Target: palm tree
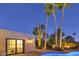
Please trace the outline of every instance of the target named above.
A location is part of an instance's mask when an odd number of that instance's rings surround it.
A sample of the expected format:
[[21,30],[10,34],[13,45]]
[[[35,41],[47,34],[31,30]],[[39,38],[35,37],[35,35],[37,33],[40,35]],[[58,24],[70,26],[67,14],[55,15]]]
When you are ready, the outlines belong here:
[[50,14],[54,14],[53,15],[54,20],[53,18],[54,24],[55,36],[55,45],[57,48],[57,30],[56,21],[56,17],[55,13],[56,15],[55,10],[55,4],[53,3],[51,4],[47,3],[45,9],[47,16],[50,16]]
[[43,24],[39,24],[38,27],[38,46],[40,47],[42,42],[41,42],[43,35],[43,34],[45,27]]
[[43,34],[45,27],[43,24],[39,24],[38,26],[34,28],[33,33],[35,35],[38,42],[37,44],[39,48],[41,47],[41,43],[43,42],[41,42],[43,35]]
[[62,15],[60,21],[60,28],[59,26],[60,30],[60,42],[59,46],[61,49],[62,45],[62,38],[63,40],[62,35],[62,25],[64,17],[64,11],[65,7],[69,7],[71,5],[68,3],[60,3],[56,4],[58,8],[58,9],[62,10]]
[[[46,29],[45,32],[47,32],[48,20],[48,16],[50,16],[50,10],[47,8],[49,7],[48,4],[46,4],[45,9],[46,17],[45,28]],[[44,48],[46,51],[46,40],[47,36],[46,38],[46,33],[43,34],[45,35],[44,42]]]
[[76,33],[74,31],[73,36],[75,38]]
[[38,49],[38,27],[35,27],[32,32],[34,34],[36,38],[36,43],[35,44]]

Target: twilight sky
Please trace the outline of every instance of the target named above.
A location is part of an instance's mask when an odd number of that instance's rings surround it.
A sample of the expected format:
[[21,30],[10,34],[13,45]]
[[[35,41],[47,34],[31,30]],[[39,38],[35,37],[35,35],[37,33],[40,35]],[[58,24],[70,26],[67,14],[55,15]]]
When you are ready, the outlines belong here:
[[[24,33],[28,34],[32,34],[32,31],[35,26],[37,26],[37,25],[40,21],[41,24],[45,24],[46,15],[44,10],[45,6],[45,4],[0,4],[0,29],[6,29],[10,30]],[[79,17],[79,4],[73,4],[72,3],[71,8],[66,8],[65,11],[64,19],[63,24],[63,31],[64,31],[66,35],[72,35],[73,32],[77,33],[76,34],[75,39],[76,37],[76,41],[79,41],[79,19],[78,21]],[[48,27],[48,34],[52,34],[54,32],[53,19],[52,14],[49,18]],[[61,11],[57,10],[57,15],[56,13],[57,17],[57,25],[59,25],[60,18],[61,14]]]

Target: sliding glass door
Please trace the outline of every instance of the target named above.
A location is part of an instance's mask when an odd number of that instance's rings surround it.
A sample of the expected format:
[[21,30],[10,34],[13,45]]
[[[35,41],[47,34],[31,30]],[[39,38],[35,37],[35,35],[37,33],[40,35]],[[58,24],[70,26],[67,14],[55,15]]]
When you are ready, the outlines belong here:
[[7,51],[7,55],[11,54],[22,53],[24,52],[24,41],[22,40],[11,39],[7,39],[7,47],[6,45]]
[[23,40],[17,40],[17,53],[22,53],[23,51]]
[[7,40],[7,54],[15,54],[16,42],[16,40]]

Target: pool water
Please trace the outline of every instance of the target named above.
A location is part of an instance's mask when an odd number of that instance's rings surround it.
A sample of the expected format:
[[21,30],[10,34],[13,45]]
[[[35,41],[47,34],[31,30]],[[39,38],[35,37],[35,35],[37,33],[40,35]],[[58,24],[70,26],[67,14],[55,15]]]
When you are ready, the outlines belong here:
[[50,52],[42,54],[40,55],[43,56],[79,56],[79,51],[75,51],[73,52],[66,53],[62,52]]

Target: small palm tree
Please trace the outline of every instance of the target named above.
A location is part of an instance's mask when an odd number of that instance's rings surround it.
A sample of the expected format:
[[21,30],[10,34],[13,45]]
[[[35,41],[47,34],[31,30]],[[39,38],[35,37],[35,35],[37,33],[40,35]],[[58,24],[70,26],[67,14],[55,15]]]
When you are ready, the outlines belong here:
[[42,23],[41,25],[39,24],[38,26],[34,28],[33,33],[35,35],[37,40],[35,41],[39,41],[37,43],[38,47],[42,47],[41,46],[42,41],[41,41],[43,36],[43,32],[44,32],[45,27]]

